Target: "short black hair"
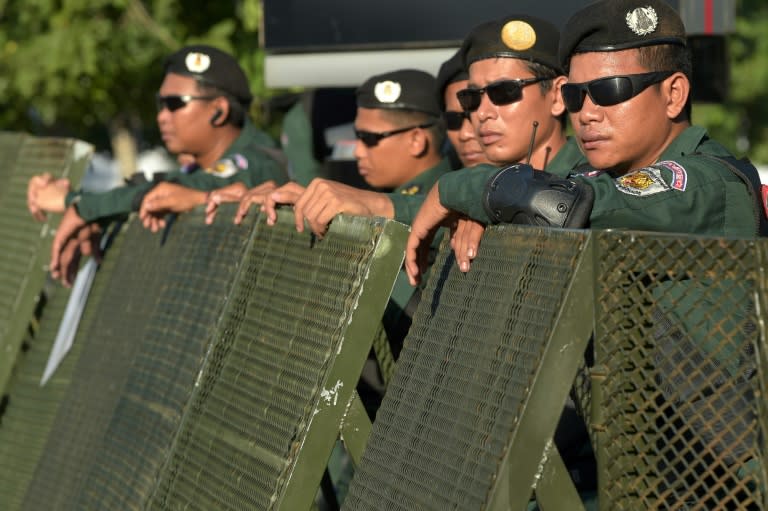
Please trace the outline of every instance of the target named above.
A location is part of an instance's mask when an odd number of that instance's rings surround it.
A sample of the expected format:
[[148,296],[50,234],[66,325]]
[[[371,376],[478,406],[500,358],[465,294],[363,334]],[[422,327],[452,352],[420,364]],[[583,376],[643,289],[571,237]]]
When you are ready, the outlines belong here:
[[430,127],[424,129],[431,133],[434,144],[434,150],[438,152],[445,142],[446,138],[446,131],[442,118],[431,115],[425,112],[401,109],[381,109],[380,111],[383,117],[399,127],[404,127],[414,125],[419,125],[434,122]]
[[204,95],[219,97],[224,97],[227,101],[229,108],[229,113],[224,124],[230,124],[238,128],[242,128],[248,115],[249,104],[243,102],[227,92],[218,87],[211,84],[202,79],[194,78],[199,92]]
[[[527,61],[525,63],[529,71],[537,78],[541,78],[544,80],[538,83],[542,94],[545,94],[552,89],[554,79],[563,75],[561,71],[537,62]],[[567,112],[564,111],[558,118],[563,128],[565,128],[567,121]]]
[[[671,71],[680,72],[684,74],[690,83],[692,83],[692,59],[690,50],[687,46],[683,46],[675,44],[664,44],[662,45],[654,45],[637,48],[637,59],[639,64],[652,72],[661,71]],[[691,94],[689,93],[684,110],[685,117],[690,120],[692,109],[692,103]]]

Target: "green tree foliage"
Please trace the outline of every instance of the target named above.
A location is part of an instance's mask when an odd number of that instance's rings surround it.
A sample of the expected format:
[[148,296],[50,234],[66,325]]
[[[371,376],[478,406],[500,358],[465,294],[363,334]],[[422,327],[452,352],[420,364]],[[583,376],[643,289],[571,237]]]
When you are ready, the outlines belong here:
[[167,55],[185,44],[196,43],[212,44],[234,53],[252,80],[252,89],[257,97],[265,95],[258,38],[261,12],[259,0],[237,0],[217,2],[195,2],[176,0],[0,0],[0,96],[5,107],[0,110],[0,128],[77,136],[93,142],[102,148],[109,148],[109,133],[126,128],[135,134],[154,132],[155,109],[153,98],[162,78],[162,60]]
[[768,164],[768,37],[768,4],[763,0],[742,0],[737,3],[736,31],[727,38],[730,60],[730,92],[725,102],[721,104],[694,104],[694,122],[708,127],[711,135],[739,156],[746,155],[757,164]]

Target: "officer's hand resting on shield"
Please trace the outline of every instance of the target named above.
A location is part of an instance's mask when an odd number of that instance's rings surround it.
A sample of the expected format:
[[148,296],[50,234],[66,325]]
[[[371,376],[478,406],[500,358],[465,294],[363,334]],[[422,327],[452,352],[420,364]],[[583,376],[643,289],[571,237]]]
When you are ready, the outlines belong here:
[[27,206],[29,211],[36,220],[41,221],[45,220],[46,216],[46,212],[63,213],[65,209],[65,198],[70,189],[70,183],[68,179],[64,178],[56,179],[49,173],[45,173],[39,175],[33,176],[28,183],[27,192]]

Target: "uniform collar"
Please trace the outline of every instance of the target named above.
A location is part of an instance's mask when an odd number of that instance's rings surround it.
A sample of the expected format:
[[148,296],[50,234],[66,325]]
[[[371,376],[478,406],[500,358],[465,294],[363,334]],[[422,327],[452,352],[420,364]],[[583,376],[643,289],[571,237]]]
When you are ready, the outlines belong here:
[[696,152],[698,148],[704,140],[708,138],[707,130],[698,126],[689,126],[674,139],[664,150],[659,158],[660,161],[667,160],[673,160],[682,156]]
[[258,131],[250,120],[246,119],[239,135],[227,150],[224,156],[225,157],[230,154],[235,153],[247,152],[246,148],[255,137]]
[[409,195],[418,194],[425,194],[438,179],[444,174],[452,170],[452,167],[449,159],[444,157],[436,165],[414,177],[413,179],[395,189],[393,193],[400,193]]
[[575,138],[568,136],[565,144],[564,144],[555,155],[547,164],[544,170],[548,171],[552,169],[556,171],[562,169],[571,169],[576,165],[587,162],[586,158],[582,153]]

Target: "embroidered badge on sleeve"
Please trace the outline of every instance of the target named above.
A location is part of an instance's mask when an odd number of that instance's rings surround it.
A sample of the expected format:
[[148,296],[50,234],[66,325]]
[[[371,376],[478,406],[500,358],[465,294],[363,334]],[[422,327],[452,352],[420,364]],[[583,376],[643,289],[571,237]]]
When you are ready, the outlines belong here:
[[672,179],[670,184],[671,188],[681,191],[685,191],[687,184],[687,173],[684,167],[682,167],[679,163],[672,161],[661,161],[656,165],[666,169],[672,173]]
[[236,165],[232,160],[228,159],[223,159],[215,163],[212,168],[206,169],[206,172],[214,175],[221,178],[226,178],[230,177],[238,172],[238,169]]
[[244,170],[248,168],[248,160],[241,154],[237,153],[233,155],[233,159],[238,168]]
[[665,181],[661,174],[661,169],[654,167],[647,167],[616,178],[614,182],[617,189],[622,192],[630,195],[642,197],[643,196],[648,196],[670,190],[671,186]]

